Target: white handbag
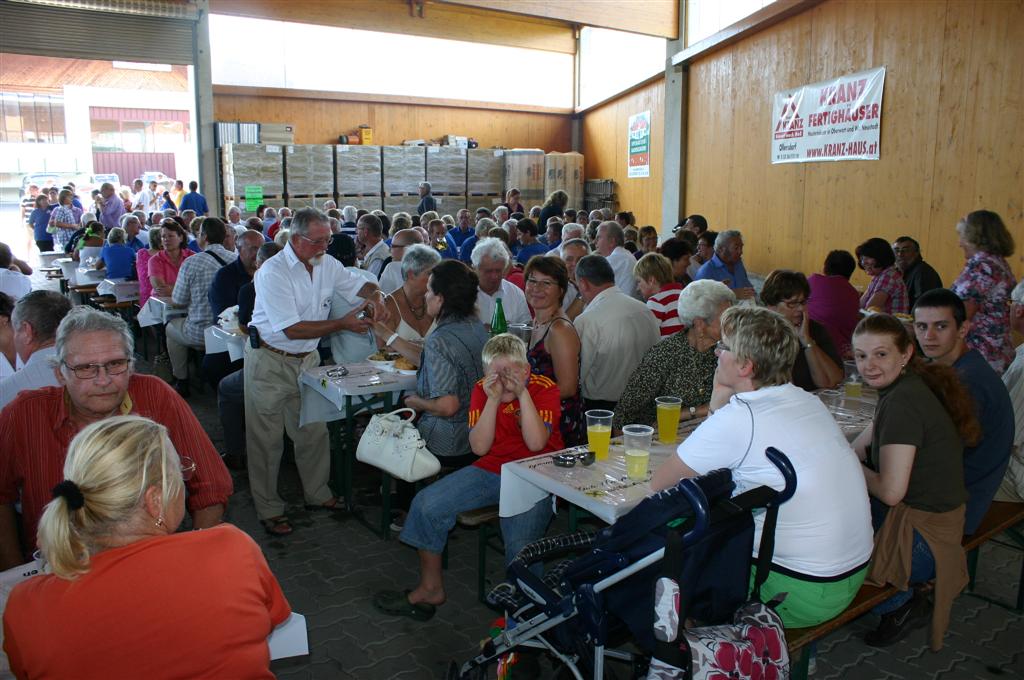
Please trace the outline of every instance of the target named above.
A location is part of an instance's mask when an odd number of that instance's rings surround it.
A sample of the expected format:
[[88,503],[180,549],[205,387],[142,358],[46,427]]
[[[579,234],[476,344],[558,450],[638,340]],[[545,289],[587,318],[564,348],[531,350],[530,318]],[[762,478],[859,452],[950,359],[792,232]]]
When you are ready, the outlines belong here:
[[[440,471],[440,462],[427,448],[412,420],[417,413],[412,409],[403,407],[390,413],[374,415],[369,422],[358,444],[356,455],[357,460],[374,466],[399,479],[409,482],[414,482],[433,476]],[[406,413],[410,415],[409,420],[402,417]]]

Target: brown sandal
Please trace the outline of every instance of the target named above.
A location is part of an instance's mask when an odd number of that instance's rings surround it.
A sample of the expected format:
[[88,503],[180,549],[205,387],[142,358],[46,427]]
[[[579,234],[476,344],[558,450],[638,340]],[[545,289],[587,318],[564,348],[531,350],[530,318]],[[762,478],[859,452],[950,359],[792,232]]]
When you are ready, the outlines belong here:
[[268,535],[279,537],[290,535],[294,530],[290,525],[287,517],[283,515],[262,520],[260,521]]

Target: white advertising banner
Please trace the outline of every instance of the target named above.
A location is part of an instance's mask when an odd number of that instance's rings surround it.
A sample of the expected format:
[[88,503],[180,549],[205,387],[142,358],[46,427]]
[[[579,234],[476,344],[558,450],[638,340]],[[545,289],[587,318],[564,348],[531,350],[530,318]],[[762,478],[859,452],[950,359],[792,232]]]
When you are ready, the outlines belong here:
[[880,152],[880,129],[885,66],[825,81],[807,85],[774,94],[772,121],[771,164],[853,160],[878,160]]

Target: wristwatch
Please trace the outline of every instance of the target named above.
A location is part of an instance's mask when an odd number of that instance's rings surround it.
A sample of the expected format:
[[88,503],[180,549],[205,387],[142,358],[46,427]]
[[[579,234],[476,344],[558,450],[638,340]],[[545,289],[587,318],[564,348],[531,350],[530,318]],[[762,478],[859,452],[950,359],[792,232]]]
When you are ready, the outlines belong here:
[[689,409],[690,419],[694,419],[697,415],[697,411],[696,407],[690,405]]

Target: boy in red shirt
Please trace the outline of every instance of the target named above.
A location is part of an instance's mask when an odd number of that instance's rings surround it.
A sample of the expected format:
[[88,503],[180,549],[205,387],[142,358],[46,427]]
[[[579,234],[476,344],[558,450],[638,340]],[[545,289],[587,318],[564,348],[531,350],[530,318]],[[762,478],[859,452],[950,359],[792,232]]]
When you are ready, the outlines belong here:
[[[399,539],[418,549],[421,572],[420,582],[413,591],[379,591],[374,597],[374,605],[380,612],[426,621],[446,599],[442,578],[441,555],[458,513],[498,504],[500,488],[500,469],[502,464],[563,448],[558,425],[560,417],[560,398],[557,383],[543,376],[531,374],[524,341],[511,334],[500,334],[486,342],[482,353],[485,375],[475,386],[471,396],[469,416],[471,449],[479,458],[473,465],[456,471],[425,488],[415,496]],[[505,546],[507,563],[527,544],[543,536],[551,517],[550,499],[544,499],[522,514],[500,520]]]

